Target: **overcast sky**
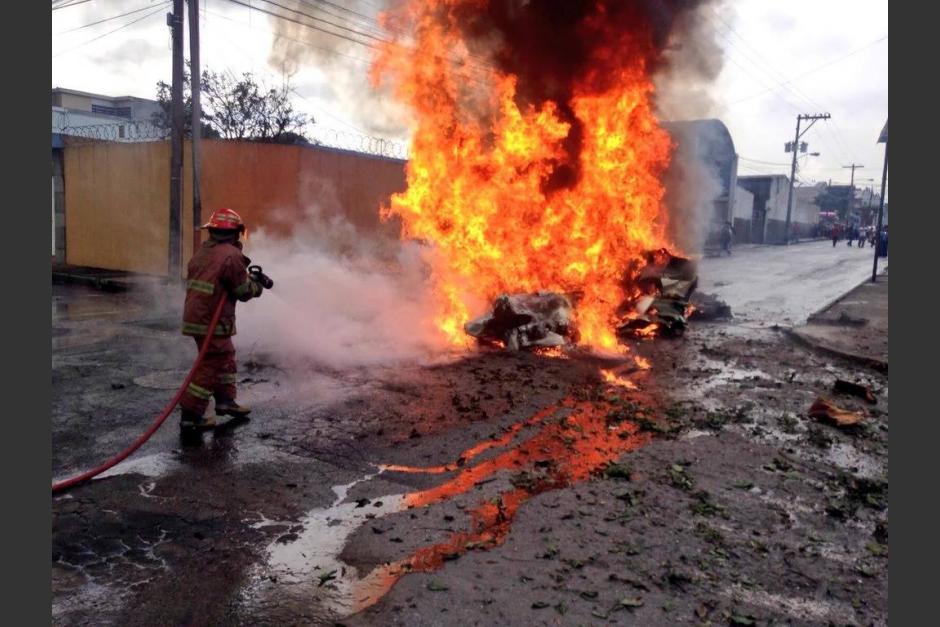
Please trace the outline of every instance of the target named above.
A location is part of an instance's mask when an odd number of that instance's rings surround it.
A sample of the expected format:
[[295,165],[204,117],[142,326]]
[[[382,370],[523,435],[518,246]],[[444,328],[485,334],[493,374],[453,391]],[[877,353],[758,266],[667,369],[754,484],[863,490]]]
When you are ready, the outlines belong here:
[[[705,12],[714,27],[717,42],[725,51],[724,67],[715,85],[716,114],[729,128],[741,159],[739,174],[790,173],[784,142],[792,141],[797,113],[831,113],[831,121],[817,123],[803,138],[819,156],[801,158],[800,181],[848,182],[850,162],[865,165],[855,173],[857,186],[880,185],[883,148],[875,143],[888,114],[888,0],[729,0],[725,9]],[[154,98],[156,81],[170,79],[170,38],[164,17],[171,3],[157,0],[55,0],[53,6],[73,2],[77,5],[52,11],[52,86],[108,94]],[[391,136],[397,125],[385,115],[385,96],[370,93],[366,79],[371,51],[368,47],[295,24],[284,42],[307,53],[291,81],[297,93],[296,107],[316,118],[316,135],[329,134],[333,130]],[[251,71],[274,87],[281,83],[282,71],[269,63],[275,35],[272,17],[226,0],[203,0],[201,7],[202,63],[213,70]],[[383,0],[331,1],[306,0],[305,12],[356,30],[370,29],[368,18],[376,14]],[[249,0],[253,7],[278,10],[265,0]],[[354,10],[359,16],[343,11],[339,6]]]

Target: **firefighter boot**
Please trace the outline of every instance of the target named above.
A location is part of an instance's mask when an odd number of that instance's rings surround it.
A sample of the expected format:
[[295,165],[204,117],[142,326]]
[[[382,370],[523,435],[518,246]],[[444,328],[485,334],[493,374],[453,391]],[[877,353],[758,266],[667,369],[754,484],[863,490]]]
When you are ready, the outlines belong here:
[[215,416],[211,416],[207,418],[196,413],[190,410],[182,409],[180,424],[181,431],[196,431],[214,428],[216,424]]
[[220,398],[216,398],[215,411],[218,416],[227,415],[237,418],[245,418],[251,411],[251,407],[244,405],[239,405],[234,399]]

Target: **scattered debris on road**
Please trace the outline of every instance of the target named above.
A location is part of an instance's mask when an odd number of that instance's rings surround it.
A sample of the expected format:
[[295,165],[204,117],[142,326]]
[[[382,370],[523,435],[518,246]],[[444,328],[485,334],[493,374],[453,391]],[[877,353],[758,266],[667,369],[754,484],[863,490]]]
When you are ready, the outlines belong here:
[[820,396],[814,402],[809,410],[809,416],[835,425],[839,427],[848,427],[856,425],[861,421],[862,417],[859,413],[844,409],[837,406],[827,399]]
[[500,295],[494,302],[492,311],[466,323],[464,329],[466,333],[478,339],[481,343],[500,346],[513,351],[525,348],[564,346],[576,340],[576,333],[572,320],[572,304],[565,295],[549,292],[539,292],[534,294]]
[[714,295],[700,292],[695,292],[690,299],[690,305],[694,308],[689,316],[689,320],[709,321],[724,320],[728,320],[732,318],[732,309],[728,304]]
[[664,249],[648,253],[647,263],[637,274],[636,281],[640,296],[623,304],[626,319],[617,329],[618,336],[625,338],[649,337],[654,335],[677,336],[684,332],[692,309],[689,300],[698,283],[696,266],[691,260],[673,255]]
[[834,392],[856,396],[863,399],[870,404],[877,404],[877,398],[872,391],[871,387],[857,383],[841,379],[836,379],[834,386]]

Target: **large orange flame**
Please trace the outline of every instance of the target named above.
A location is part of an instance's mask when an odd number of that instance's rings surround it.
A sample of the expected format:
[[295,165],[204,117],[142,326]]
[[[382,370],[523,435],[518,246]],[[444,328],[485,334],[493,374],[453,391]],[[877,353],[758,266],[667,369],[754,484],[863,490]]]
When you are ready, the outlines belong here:
[[[466,0],[409,0],[382,18],[393,40],[381,47],[372,75],[375,81],[391,78],[397,96],[415,115],[406,191],[394,196],[382,215],[401,217],[404,236],[431,244],[432,279],[439,304],[438,326],[454,344],[466,343],[462,325],[471,317],[480,314],[498,294],[550,290],[574,296],[580,342],[603,349],[616,348],[616,310],[625,298],[624,274],[633,261],[640,261],[645,251],[667,246],[661,176],[669,161],[672,145],[668,135],[658,124],[651,106],[652,85],[648,58],[616,49],[600,50],[605,68],[615,67],[598,90],[596,77],[587,77],[571,86],[570,112],[563,115],[555,101],[527,102],[518,93],[519,77],[499,69],[475,49],[473,55],[458,27],[439,17],[452,6],[472,4]],[[575,181],[550,189],[544,184],[570,155],[571,113],[580,125]]]

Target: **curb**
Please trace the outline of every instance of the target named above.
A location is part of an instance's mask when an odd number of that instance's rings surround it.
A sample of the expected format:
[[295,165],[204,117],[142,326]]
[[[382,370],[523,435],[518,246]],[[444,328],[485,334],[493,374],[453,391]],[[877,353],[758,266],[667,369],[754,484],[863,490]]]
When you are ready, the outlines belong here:
[[69,273],[65,272],[58,272],[52,271],[52,282],[55,284],[80,284],[89,286],[103,291],[114,292],[123,292],[129,290],[129,284],[125,281],[117,279],[105,277],[95,277]]
[[783,330],[791,339],[806,347],[826,355],[840,357],[863,365],[885,373],[888,373],[888,362],[878,359],[836,349],[818,342],[802,334],[793,328],[788,328]]

